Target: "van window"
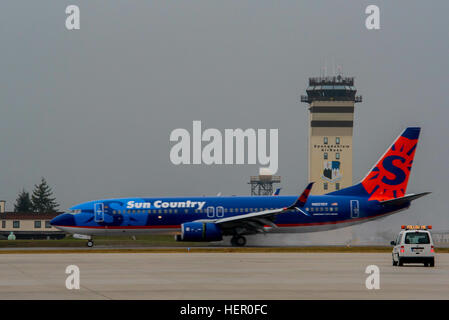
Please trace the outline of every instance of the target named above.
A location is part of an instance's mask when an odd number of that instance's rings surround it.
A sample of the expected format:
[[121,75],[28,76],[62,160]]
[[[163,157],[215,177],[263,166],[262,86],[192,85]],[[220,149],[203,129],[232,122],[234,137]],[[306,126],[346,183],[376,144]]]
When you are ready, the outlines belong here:
[[427,232],[407,232],[405,238],[405,244],[429,244],[430,242],[429,236]]

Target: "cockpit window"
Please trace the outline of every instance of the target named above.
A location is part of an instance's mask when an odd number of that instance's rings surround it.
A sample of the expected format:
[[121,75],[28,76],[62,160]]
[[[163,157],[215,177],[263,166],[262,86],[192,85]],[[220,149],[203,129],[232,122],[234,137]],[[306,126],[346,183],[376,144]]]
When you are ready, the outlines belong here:
[[81,209],[71,209],[67,211],[67,213],[75,215],[73,214],[76,214],[81,213]]

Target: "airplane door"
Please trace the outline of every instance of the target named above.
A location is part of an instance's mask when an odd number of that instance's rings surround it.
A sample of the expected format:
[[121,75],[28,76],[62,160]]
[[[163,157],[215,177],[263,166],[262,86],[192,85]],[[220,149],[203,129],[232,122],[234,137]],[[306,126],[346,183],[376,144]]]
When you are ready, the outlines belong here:
[[215,208],[213,207],[207,207],[207,217],[210,218],[214,218],[215,214]]
[[224,208],[221,206],[217,207],[216,208],[216,217],[219,218],[223,217],[224,215]]
[[104,204],[102,203],[95,203],[94,206],[94,218],[95,222],[103,222],[104,220]]
[[351,214],[351,218],[358,218],[359,216],[359,201],[357,200],[351,200],[350,202]]

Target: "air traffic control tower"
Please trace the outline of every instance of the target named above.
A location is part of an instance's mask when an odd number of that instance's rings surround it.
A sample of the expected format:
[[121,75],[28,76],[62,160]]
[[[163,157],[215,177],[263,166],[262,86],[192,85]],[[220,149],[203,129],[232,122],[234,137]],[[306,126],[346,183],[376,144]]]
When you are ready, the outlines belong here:
[[315,182],[312,193],[319,195],[338,190],[352,185],[352,143],[354,119],[354,104],[362,101],[362,96],[357,96],[353,77],[345,77],[339,75],[331,77],[319,77],[309,78],[309,85],[306,91],[307,95],[301,95],[301,101],[309,104],[310,117],[309,140],[308,146],[309,150],[309,181]]

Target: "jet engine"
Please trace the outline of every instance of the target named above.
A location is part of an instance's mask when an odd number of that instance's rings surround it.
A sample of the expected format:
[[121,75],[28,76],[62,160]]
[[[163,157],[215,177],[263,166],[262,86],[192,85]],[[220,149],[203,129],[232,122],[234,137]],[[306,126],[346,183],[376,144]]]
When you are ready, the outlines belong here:
[[181,234],[175,237],[176,241],[208,242],[209,241],[222,241],[222,232],[218,226],[214,223],[194,222],[189,222],[181,225]]

